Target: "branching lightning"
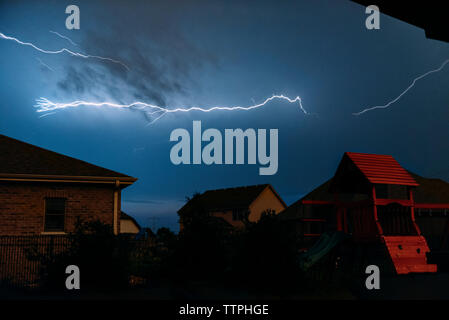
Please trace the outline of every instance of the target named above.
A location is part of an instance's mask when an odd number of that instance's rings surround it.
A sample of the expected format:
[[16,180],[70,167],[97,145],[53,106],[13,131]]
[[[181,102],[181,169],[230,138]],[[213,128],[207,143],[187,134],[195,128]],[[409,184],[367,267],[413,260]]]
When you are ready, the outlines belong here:
[[122,65],[124,67],[128,70],[130,70],[128,66],[122,62],[111,58],[93,55],[83,54],[78,52],[74,52],[66,48],[61,48],[63,49],[53,51],[49,50],[45,50],[40,48],[33,44],[28,42],[24,42],[16,38],[8,36],[0,32],[0,38],[13,41],[17,43],[25,46],[29,46],[38,51],[42,53],[49,54],[56,54],[67,53],[73,56],[84,58],[86,59],[91,58],[98,59],[111,62]]
[[259,108],[264,106],[271,101],[277,99],[286,101],[290,103],[297,103],[302,112],[307,115],[309,114],[303,107],[301,98],[298,96],[293,99],[283,95],[273,95],[266,99],[261,103],[244,107],[242,106],[216,106],[208,108],[198,107],[179,107],[171,109],[143,102],[137,101],[130,104],[120,104],[108,102],[75,101],[67,103],[55,103],[45,98],[36,99],[36,104],[37,112],[54,112],[58,110],[69,108],[74,108],[82,106],[86,106],[105,107],[121,109],[134,109],[143,111],[146,114],[155,118],[149,123],[152,124],[168,113],[189,112],[196,111],[205,112],[209,112],[221,110],[228,111],[246,111]]
[[431,74],[439,72],[449,63],[449,59],[448,59],[443,62],[439,68],[429,71],[415,78],[409,86],[398,96],[397,97],[386,104],[367,108],[359,112],[355,113],[353,113],[353,115],[358,116],[367,112],[370,111],[377,109],[383,109],[388,108],[388,107],[396,102],[412,88],[415,86],[416,82],[426,77]]
[[64,36],[57,32],[53,31],[50,30],[49,32],[54,34],[61,38],[66,40],[70,42],[73,46],[77,46],[77,44],[71,40],[71,39],[66,36]]
[[[293,99],[283,95],[273,95],[262,102],[263,103],[256,104],[253,99],[254,104],[249,106],[214,106],[209,108],[205,108],[196,106],[192,107],[186,107],[168,108],[139,101],[134,102],[130,104],[120,104],[109,102],[93,102],[80,100],[67,103],[56,103],[44,98],[37,99],[36,104],[37,112],[44,113],[39,117],[44,117],[53,114],[62,109],[84,106],[106,107],[120,109],[129,109],[140,110],[153,119],[150,124],[155,122],[160,119],[165,115],[169,113],[188,112],[196,111],[205,112],[209,112],[221,110],[228,111],[246,111],[259,108],[264,106],[271,101],[275,99],[283,100],[292,103],[297,103],[299,107],[304,114],[309,114],[303,107],[301,98],[298,96]],[[46,50],[39,47],[32,43],[22,41],[14,37],[8,36],[0,32],[0,38],[13,41],[21,45],[28,46],[42,53],[49,54],[56,54],[67,53],[73,56],[84,58],[94,58],[108,61],[122,65],[129,71],[129,67],[120,61],[111,58],[74,52],[66,48],[54,51],[50,50]],[[69,41],[73,45],[77,46],[71,39],[60,34],[54,31],[49,31],[60,37]],[[45,64],[39,59],[40,64],[51,70],[49,66]]]
[[[234,106],[230,107],[224,106],[216,106],[208,108],[198,107],[187,107],[167,108],[139,101],[134,102],[130,104],[120,104],[109,102],[105,102],[75,101],[67,103],[55,103],[45,98],[36,99],[37,112],[41,112],[45,113],[41,117],[53,114],[60,109],[71,108],[82,106],[87,106],[106,107],[124,109],[135,109],[140,110],[150,117],[155,118],[150,123],[154,123],[168,113],[187,112],[195,111],[206,112],[210,112],[218,110],[232,111],[239,110],[250,110],[262,107],[274,99],[286,100],[290,103],[297,103],[304,114],[310,114],[303,108],[301,98],[298,96],[293,99],[283,95],[273,95],[257,105],[252,98],[254,104],[246,107],[240,106]],[[10,40],[24,46],[28,46],[42,53],[49,54],[56,54],[67,53],[73,56],[80,57],[86,59],[92,58],[119,64],[128,70],[130,70],[128,66],[121,61],[106,57],[75,52],[65,48],[57,50],[49,50],[43,49],[30,42],[24,42],[14,37],[8,36],[0,31],[0,39]],[[437,68],[429,71],[413,79],[410,85],[401,92],[397,97],[385,104],[366,108],[358,112],[351,113],[357,117],[367,112],[379,109],[386,109],[399,100],[410,90],[413,88],[418,81],[434,73],[440,72],[449,62],[448,58]],[[63,39],[69,41],[72,45],[77,46],[71,39],[55,31],[48,31]],[[54,70],[37,58],[40,64],[50,70]]]

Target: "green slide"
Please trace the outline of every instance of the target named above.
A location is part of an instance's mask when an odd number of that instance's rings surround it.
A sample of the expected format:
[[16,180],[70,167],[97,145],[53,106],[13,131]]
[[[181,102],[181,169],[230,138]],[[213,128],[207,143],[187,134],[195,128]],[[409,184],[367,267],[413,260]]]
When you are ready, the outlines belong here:
[[349,236],[340,230],[336,232],[327,232],[323,233],[316,243],[309,249],[305,252],[301,253],[299,257],[299,265],[302,270],[307,270],[328,253],[337,245],[343,240]]

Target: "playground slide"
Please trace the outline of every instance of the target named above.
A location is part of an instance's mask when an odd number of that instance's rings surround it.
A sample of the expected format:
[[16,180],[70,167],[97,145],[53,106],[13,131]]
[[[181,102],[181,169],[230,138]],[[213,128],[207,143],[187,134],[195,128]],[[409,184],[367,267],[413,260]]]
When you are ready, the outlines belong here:
[[327,232],[322,234],[318,241],[309,249],[305,252],[301,253],[299,257],[299,265],[302,270],[307,270],[328,253],[337,245],[348,236],[343,232],[338,231],[330,233]]

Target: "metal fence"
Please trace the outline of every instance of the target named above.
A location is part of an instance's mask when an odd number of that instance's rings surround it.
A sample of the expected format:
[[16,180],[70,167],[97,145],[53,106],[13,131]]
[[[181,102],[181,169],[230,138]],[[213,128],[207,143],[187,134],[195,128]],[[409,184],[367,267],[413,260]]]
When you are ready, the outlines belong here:
[[71,244],[71,238],[64,236],[0,236],[0,286],[25,287],[35,287],[39,286],[41,278],[41,273],[44,261],[39,257],[43,257],[50,259],[68,249]]
[[[33,288],[37,288],[42,285],[45,275],[45,265],[51,263],[53,259],[69,250],[72,246],[74,239],[68,236],[60,235],[46,235],[44,236],[0,236],[0,287]],[[154,245],[154,242],[147,239],[141,239],[137,240],[128,238],[118,238],[121,246],[132,251],[130,254],[134,260],[142,259],[151,249]],[[129,277],[135,279],[131,274]]]

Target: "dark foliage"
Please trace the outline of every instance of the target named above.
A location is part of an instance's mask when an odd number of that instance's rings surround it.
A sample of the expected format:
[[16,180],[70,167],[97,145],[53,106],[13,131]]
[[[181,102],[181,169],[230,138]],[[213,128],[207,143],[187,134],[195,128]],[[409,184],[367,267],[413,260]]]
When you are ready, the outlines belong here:
[[78,221],[76,227],[76,231],[70,235],[71,243],[69,249],[52,257],[42,257],[44,286],[51,289],[64,289],[66,276],[65,270],[68,265],[75,265],[79,267],[80,271],[80,277],[82,284],[82,289],[117,289],[125,287],[128,282],[129,254],[131,251],[130,242],[114,235],[111,226],[98,221],[90,221],[84,222]]
[[220,218],[214,217],[208,214],[201,203],[199,195],[197,194],[191,198],[191,209],[184,213],[181,219],[183,227],[179,235],[179,239],[175,248],[172,269],[174,271],[173,275],[177,277],[181,280],[194,279],[194,280],[205,279],[211,280],[220,278],[226,268],[226,258],[228,255],[227,248],[232,231],[231,226],[226,222]]
[[176,258],[175,263],[181,270],[176,273],[187,279],[201,279],[215,282],[226,281],[226,283],[258,289],[286,291],[290,287],[294,287],[301,275],[297,263],[299,243],[295,234],[287,229],[285,224],[280,220],[274,211],[268,210],[262,214],[261,219],[257,222],[251,222],[244,218],[245,228],[238,230],[232,227],[222,219],[209,215],[202,206],[199,195],[194,195],[190,200],[190,210],[186,212],[180,217],[183,225],[175,251]]
[[230,264],[234,278],[241,283],[259,290],[286,292],[295,287],[301,275],[297,262],[299,243],[297,238],[294,233],[290,232],[279,218],[274,211],[269,210],[264,212],[258,222],[246,222],[246,228],[236,235],[233,244],[233,255]]
[[75,232],[70,235],[71,243],[68,250],[52,256],[36,256],[43,264],[43,277],[46,287],[62,289],[66,280],[65,268],[69,265],[76,265],[80,268],[82,289],[116,289],[123,288],[131,284],[153,287],[172,285],[179,288],[186,288],[193,283],[219,287],[223,285],[281,296],[298,290],[304,285],[304,274],[300,270],[298,264],[298,255],[301,244],[296,235],[279,217],[274,211],[268,210],[263,213],[259,221],[254,222],[244,219],[245,228],[236,229],[222,219],[209,214],[202,205],[199,195],[192,196],[190,209],[181,216],[182,228],[178,236],[166,228],[161,228],[155,233],[149,229],[137,240],[114,236],[110,226],[97,221],[79,222]]

